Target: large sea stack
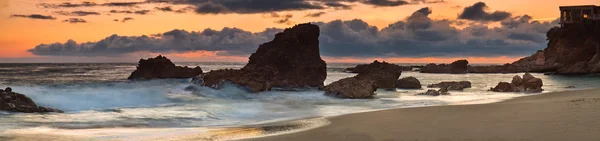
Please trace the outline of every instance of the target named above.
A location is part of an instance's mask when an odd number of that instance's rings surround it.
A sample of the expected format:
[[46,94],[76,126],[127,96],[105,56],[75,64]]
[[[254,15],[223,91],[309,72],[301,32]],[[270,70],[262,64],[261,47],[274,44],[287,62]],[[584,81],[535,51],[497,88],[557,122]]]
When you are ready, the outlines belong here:
[[321,59],[319,49],[319,40],[320,30],[318,26],[309,23],[297,25],[291,28],[285,29],[283,32],[276,34],[274,39],[267,43],[260,45],[256,52],[249,57],[249,61],[247,65],[241,69],[237,70],[232,69],[211,71],[200,76],[196,80],[209,87],[218,88],[223,82],[228,81],[247,88],[253,92],[267,91],[274,87],[281,88],[318,87],[322,87],[327,74],[326,69],[326,63]]
[[396,83],[402,72],[402,68],[400,66],[384,62],[375,61],[372,63],[367,65],[363,65],[365,69],[361,69],[360,73],[354,77],[348,78],[343,79],[332,83],[325,87],[325,94],[331,96],[342,98],[348,98],[352,99],[363,98],[372,98],[375,94],[374,92],[379,88],[390,90],[396,89]]
[[195,77],[203,73],[202,69],[199,67],[192,68],[176,66],[171,60],[161,55],[154,58],[140,59],[137,69],[130,75],[128,79],[155,79],[176,78],[190,78]]
[[57,112],[62,113],[63,111],[56,109],[39,106],[30,98],[22,94],[14,92],[11,91],[13,90],[9,87],[5,89],[4,90],[0,89],[0,110],[12,112],[34,113],[38,113]]

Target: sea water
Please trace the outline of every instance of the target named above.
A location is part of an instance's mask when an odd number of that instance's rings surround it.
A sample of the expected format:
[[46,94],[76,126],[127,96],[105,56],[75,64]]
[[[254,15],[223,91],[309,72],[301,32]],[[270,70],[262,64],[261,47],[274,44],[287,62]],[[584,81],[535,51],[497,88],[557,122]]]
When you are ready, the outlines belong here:
[[[510,82],[513,76],[522,74],[427,74],[407,71],[403,72],[401,77],[413,76],[420,80],[424,88],[420,90],[415,90],[377,91],[377,96],[373,99],[341,99],[324,96],[323,92],[315,89],[292,91],[271,91],[259,93],[250,93],[230,83],[218,90],[192,84],[189,79],[171,79],[140,81],[130,81],[126,79],[135,68],[135,63],[83,63],[81,64],[0,64],[0,88],[12,87],[13,91],[28,95],[39,105],[64,110],[66,113],[31,114],[0,112],[0,135],[20,131],[31,133],[50,131],[56,132],[61,131],[67,132],[112,130],[121,137],[128,138],[133,133],[120,130],[133,128],[147,130],[158,129],[167,129],[174,132],[184,133],[191,132],[198,133],[199,130],[190,131],[189,129],[209,129],[227,127],[237,127],[289,120],[332,116],[383,109],[413,107],[433,106],[472,103],[485,103],[498,101],[531,94],[519,93],[501,93],[487,91],[501,81]],[[579,89],[591,88],[600,85],[600,76],[563,76],[532,74],[544,81],[544,92],[562,91],[567,90],[566,86],[575,86]],[[443,81],[470,81],[473,87],[460,91],[450,91],[451,95],[434,97],[430,96],[414,96],[427,90],[426,85]],[[357,64],[329,64],[325,84],[356,75],[344,72],[344,68],[355,66]],[[201,66],[204,71],[229,68],[242,68],[244,63],[178,63],[176,65]]]

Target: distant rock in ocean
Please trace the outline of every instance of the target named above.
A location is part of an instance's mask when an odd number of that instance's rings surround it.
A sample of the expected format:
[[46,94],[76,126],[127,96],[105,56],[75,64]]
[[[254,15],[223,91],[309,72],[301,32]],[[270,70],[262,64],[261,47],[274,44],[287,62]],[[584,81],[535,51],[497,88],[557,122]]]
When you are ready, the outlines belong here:
[[206,73],[194,79],[194,81],[213,88],[218,88],[221,83],[228,81],[246,88],[253,92],[258,92],[270,90],[274,87],[281,88],[318,87],[323,87],[327,72],[326,63],[320,58],[319,42],[320,30],[318,26],[306,22],[284,30],[283,32],[276,34],[274,39],[267,43],[260,45],[256,52],[249,57],[249,61],[247,65],[241,69],[237,70],[230,69],[226,70],[217,70]]
[[192,68],[176,66],[171,60],[161,55],[154,58],[140,59],[137,69],[127,78],[130,79],[155,79],[176,78],[190,78],[195,77],[203,73],[202,69],[199,67]]
[[454,90],[461,91],[467,88],[471,88],[472,86],[471,82],[467,81],[462,81],[458,82],[452,81],[450,82],[443,82],[435,84],[428,85],[427,87],[430,88],[444,88],[448,90]]
[[458,60],[450,64],[428,64],[422,68],[421,68],[420,72],[423,73],[442,73],[459,74],[463,74],[468,72],[468,66],[469,62],[466,60]]
[[422,87],[420,82],[417,78],[413,77],[406,77],[401,79],[396,82],[396,88],[405,89],[421,89]]
[[[340,98],[349,98],[353,99],[362,98],[372,98],[375,94],[374,92],[379,88],[390,90],[396,89],[396,83],[402,72],[402,70],[400,66],[384,62],[375,61],[372,63],[367,65],[363,65],[363,68],[359,74],[353,77],[340,80],[330,84],[324,88],[326,95],[334,96]],[[359,91],[353,91],[358,88],[362,89]]]
[[9,87],[5,89],[4,90],[0,89],[0,110],[12,112],[34,113],[38,113],[57,112],[62,113],[63,111],[56,109],[39,106],[30,98],[22,94],[17,93],[11,91],[13,90]]
[[500,92],[525,92],[538,93],[543,91],[542,87],[543,83],[541,79],[535,77],[529,73],[526,73],[522,78],[518,75],[514,77],[513,78],[511,82],[512,83],[505,82],[501,82],[495,87],[490,89],[491,91]]
[[[387,64],[376,62],[379,64],[361,64],[354,67],[348,68],[345,69],[346,72],[353,73],[358,73],[370,71],[371,69],[376,68],[378,67],[387,65]],[[397,69],[400,71],[410,71],[414,68],[411,66],[401,66],[396,65],[392,66],[396,69]]]

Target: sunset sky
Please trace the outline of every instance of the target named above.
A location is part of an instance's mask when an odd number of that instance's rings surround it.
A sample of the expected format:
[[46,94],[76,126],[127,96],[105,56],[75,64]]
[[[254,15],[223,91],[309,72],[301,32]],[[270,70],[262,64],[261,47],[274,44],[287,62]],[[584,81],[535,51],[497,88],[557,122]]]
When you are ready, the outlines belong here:
[[230,62],[244,62],[251,53],[262,43],[270,41],[276,33],[295,24],[311,22],[321,27],[321,52],[324,59],[329,62],[369,62],[374,59],[409,63],[448,62],[465,57],[475,63],[508,63],[546,47],[545,32],[556,25],[559,14],[558,7],[564,5],[599,5],[600,0],[448,0],[234,0],[0,0],[0,62],[134,62],[141,58],[162,54],[178,62],[205,62],[209,61]]

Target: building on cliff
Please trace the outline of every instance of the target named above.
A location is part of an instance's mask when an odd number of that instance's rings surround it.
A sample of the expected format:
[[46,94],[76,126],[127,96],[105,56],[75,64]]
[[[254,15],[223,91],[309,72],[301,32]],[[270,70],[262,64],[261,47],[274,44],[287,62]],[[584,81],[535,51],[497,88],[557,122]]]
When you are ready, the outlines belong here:
[[560,23],[562,27],[566,27],[576,25],[582,25],[585,27],[591,27],[600,28],[600,6],[592,5],[582,5],[578,6],[561,6],[560,8],[561,14]]

